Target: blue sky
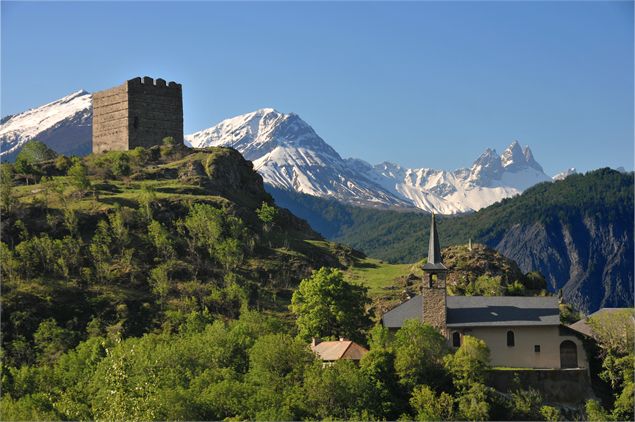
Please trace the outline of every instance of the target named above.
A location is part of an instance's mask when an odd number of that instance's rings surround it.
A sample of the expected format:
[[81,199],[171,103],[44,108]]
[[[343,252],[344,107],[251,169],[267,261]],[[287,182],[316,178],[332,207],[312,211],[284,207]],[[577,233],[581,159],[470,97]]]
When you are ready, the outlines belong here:
[[455,168],[467,166],[488,146],[500,152],[515,139],[530,147],[549,175],[572,166],[584,171],[604,166],[633,168],[633,2],[625,2],[317,2],[198,2],[22,3],[2,1],[1,98],[2,115],[15,113],[56,99],[78,89],[96,91],[117,85],[132,77],[147,75],[183,83],[186,133],[206,128],[225,118],[266,107],[297,113],[344,157],[356,157],[375,163],[387,160],[413,167]]

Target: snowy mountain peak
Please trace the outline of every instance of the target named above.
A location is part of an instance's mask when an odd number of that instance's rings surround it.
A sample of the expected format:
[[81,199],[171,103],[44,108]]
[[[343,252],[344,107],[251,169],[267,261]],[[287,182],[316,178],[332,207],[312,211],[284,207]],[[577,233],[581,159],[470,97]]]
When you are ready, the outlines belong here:
[[501,162],[501,158],[494,149],[487,148],[483,154],[474,162],[470,171],[470,175],[469,180],[474,183],[481,185],[488,185],[491,180],[499,179],[503,171],[503,167]]
[[[323,197],[328,197],[356,205],[392,207],[414,207],[443,214],[450,214],[477,210],[499,200],[519,193],[536,183],[549,180],[527,146],[523,149],[516,140],[500,155],[490,147],[468,168],[449,171],[426,168],[408,168],[389,162],[373,165],[355,158],[344,159],[316,133],[312,127],[295,113],[284,113],[272,108],[262,108],[252,112],[226,119],[214,126],[185,137],[186,143],[193,147],[226,146],[235,148],[251,161],[266,183],[273,187]],[[48,144],[52,149],[67,155],[82,155],[91,152],[92,122],[92,97],[87,91],[80,90],[48,104],[13,116],[8,116],[0,121],[0,148],[3,160],[13,158],[25,142],[35,138]]]
[[4,160],[13,158],[25,143],[32,139],[37,139],[45,143],[58,152],[69,155],[74,154],[85,154],[90,152],[90,146],[92,130],[92,95],[84,90],[79,90],[59,99],[39,107],[31,109],[4,119],[0,125],[0,157]]
[[514,140],[512,144],[508,147],[505,150],[501,155],[501,163],[504,168],[510,168],[515,167],[526,164],[526,161],[524,153],[518,141]]
[[523,151],[523,154],[525,158],[525,161],[528,166],[533,168],[541,172],[545,172],[544,171],[541,165],[535,161],[533,154],[529,146],[526,146]]
[[308,148],[341,160],[340,155],[318,136],[310,125],[305,122],[295,113],[284,114],[272,108],[264,108],[253,112],[227,119],[208,129],[185,136],[186,143],[193,147],[198,148],[213,146],[227,146],[237,149],[249,160],[255,161],[279,148]]

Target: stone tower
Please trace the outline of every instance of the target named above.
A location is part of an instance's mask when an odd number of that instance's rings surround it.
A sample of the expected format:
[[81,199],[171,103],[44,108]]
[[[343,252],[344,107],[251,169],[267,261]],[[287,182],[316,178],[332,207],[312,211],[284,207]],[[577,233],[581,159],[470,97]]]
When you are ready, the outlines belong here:
[[104,91],[96,92],[93,96],[93,127],[92,150],[95,153],[111,150],[129,150],[138,147],[150,147],[156,145],[160,145],[164,137],[173,137],[177,143],[183,143],[183,121],[182,88],[180,84],[159,79],[154,80],[149,77],[138,77],[127,81],[121,85]]
[[427,263],[423,265],[424,277],[422,292],[423,302],[423,321],[440,330],[441,334],[447,337],[447,330],[446,279],[447,268],[443,265],[442,260],[435,218],[433,213],[430,230],[429,250]]

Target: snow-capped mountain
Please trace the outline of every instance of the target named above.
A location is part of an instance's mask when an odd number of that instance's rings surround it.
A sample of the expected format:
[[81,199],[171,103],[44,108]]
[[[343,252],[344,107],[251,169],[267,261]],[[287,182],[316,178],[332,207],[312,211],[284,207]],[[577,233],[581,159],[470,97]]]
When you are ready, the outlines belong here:
[[60,99],[42,106],[14,115],[3,118],[0,125],[0,156],[3,161],[13,159],[25,143],[33,138],[45,143],[54,150],[65,155],[84,155],[91,152],[92,125],[92,97],[90,93],[80,90]]
[[577,174],[577,172],[576,168],[570,168],[565,171],[559,173],[555,175],[554,175],[552,179],[555,181],[559,180],[563,180],[567,177],[573,174]]
[[225,120],[213,127],[184,137],[187,145],[197,148],[212,146],[227,146],[237,149],[247,159],[252,161],[255,169],[260,173],[266,183],[275,187],[321,197],[332,197],[346,202],[365,205],[408,206],[408,201],[396,197],[361,174],[348,166],[346,161],[313,130],[310,126],[294,113],[283,114],[273,109],[267,108]]
[[[235,148],[251,161],[266,183],[274,187],[322,197],[327,197],[357,205],[391,207],[413,207],[445,214],[452,214],[480,209],[504,198],[518,194],[536,183],[551,180],[543,171],[528,147],[522,148],[515,140],[500,156],[495,150],[487,149],[470,167],[453,171],[437,170],[426,168],[405,168],[397,164],[386,162],[375,165],[353,158],[344,159],[315,132],[312,127],[294,113],[284,114],[269,108],[225,120],[210,128],[184,137],[187,144],[194,147],[227,146]],[[91,152],[92,116],[92,95],[82,90],[50,103],[12,116],[7,116],[0,121],[0,158],[11,161],[29,139],[38,139],[60,153],[67,155],[83,155]]]
[[382,206],[414,206],[423,210],[446,214],[451,214],[476,210],[500,200],[520,193],[527,188],[537,183],[551,180],[536,161],[528,147],[522,149],[516,140],[499,156],[495,150],[488,149],[476,160],[470,169],[460,169],[453,172],[426,168],[406,169],[397,164],[386,162],[373,166],[360,159],[344,159],[331,147],[305,122],[295,114],[284,114],[272,109],[263,109],[255,112],[228,119],[211,128],[186,136],[186,143],[195,148],[211,146],[228,146],[237,149],[249,160],[253,161],[255,169],[263,176],[265,183],[274,187],[322,197],[331,197],[349,203]]

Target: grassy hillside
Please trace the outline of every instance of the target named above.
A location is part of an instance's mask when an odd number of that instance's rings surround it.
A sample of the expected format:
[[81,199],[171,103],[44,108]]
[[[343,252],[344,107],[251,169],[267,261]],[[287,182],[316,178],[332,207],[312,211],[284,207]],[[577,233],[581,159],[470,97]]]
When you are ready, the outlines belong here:
[[275,207],[269,194],[264,191],[261,178],[236,151],[222,147],[195,152],[166,145],[160,148],[109,153],[71,160],[65,157],[31,165],[26,173],[22,167],[3,165],[2,192],[2,341],[5,361],[16,365],[37,359],[37,341],[48,320],[64,331],[66,348],[94,333],[108,333],[122,337],[137,336],[147,332],[176,329],[193,313],[209,314],[210,318],[235,318],[244,306],[286,316],[292,292],[302,278],[321,266],[345,268],[357,257],[351,249],[325,241],[304,222],[287,211]]

